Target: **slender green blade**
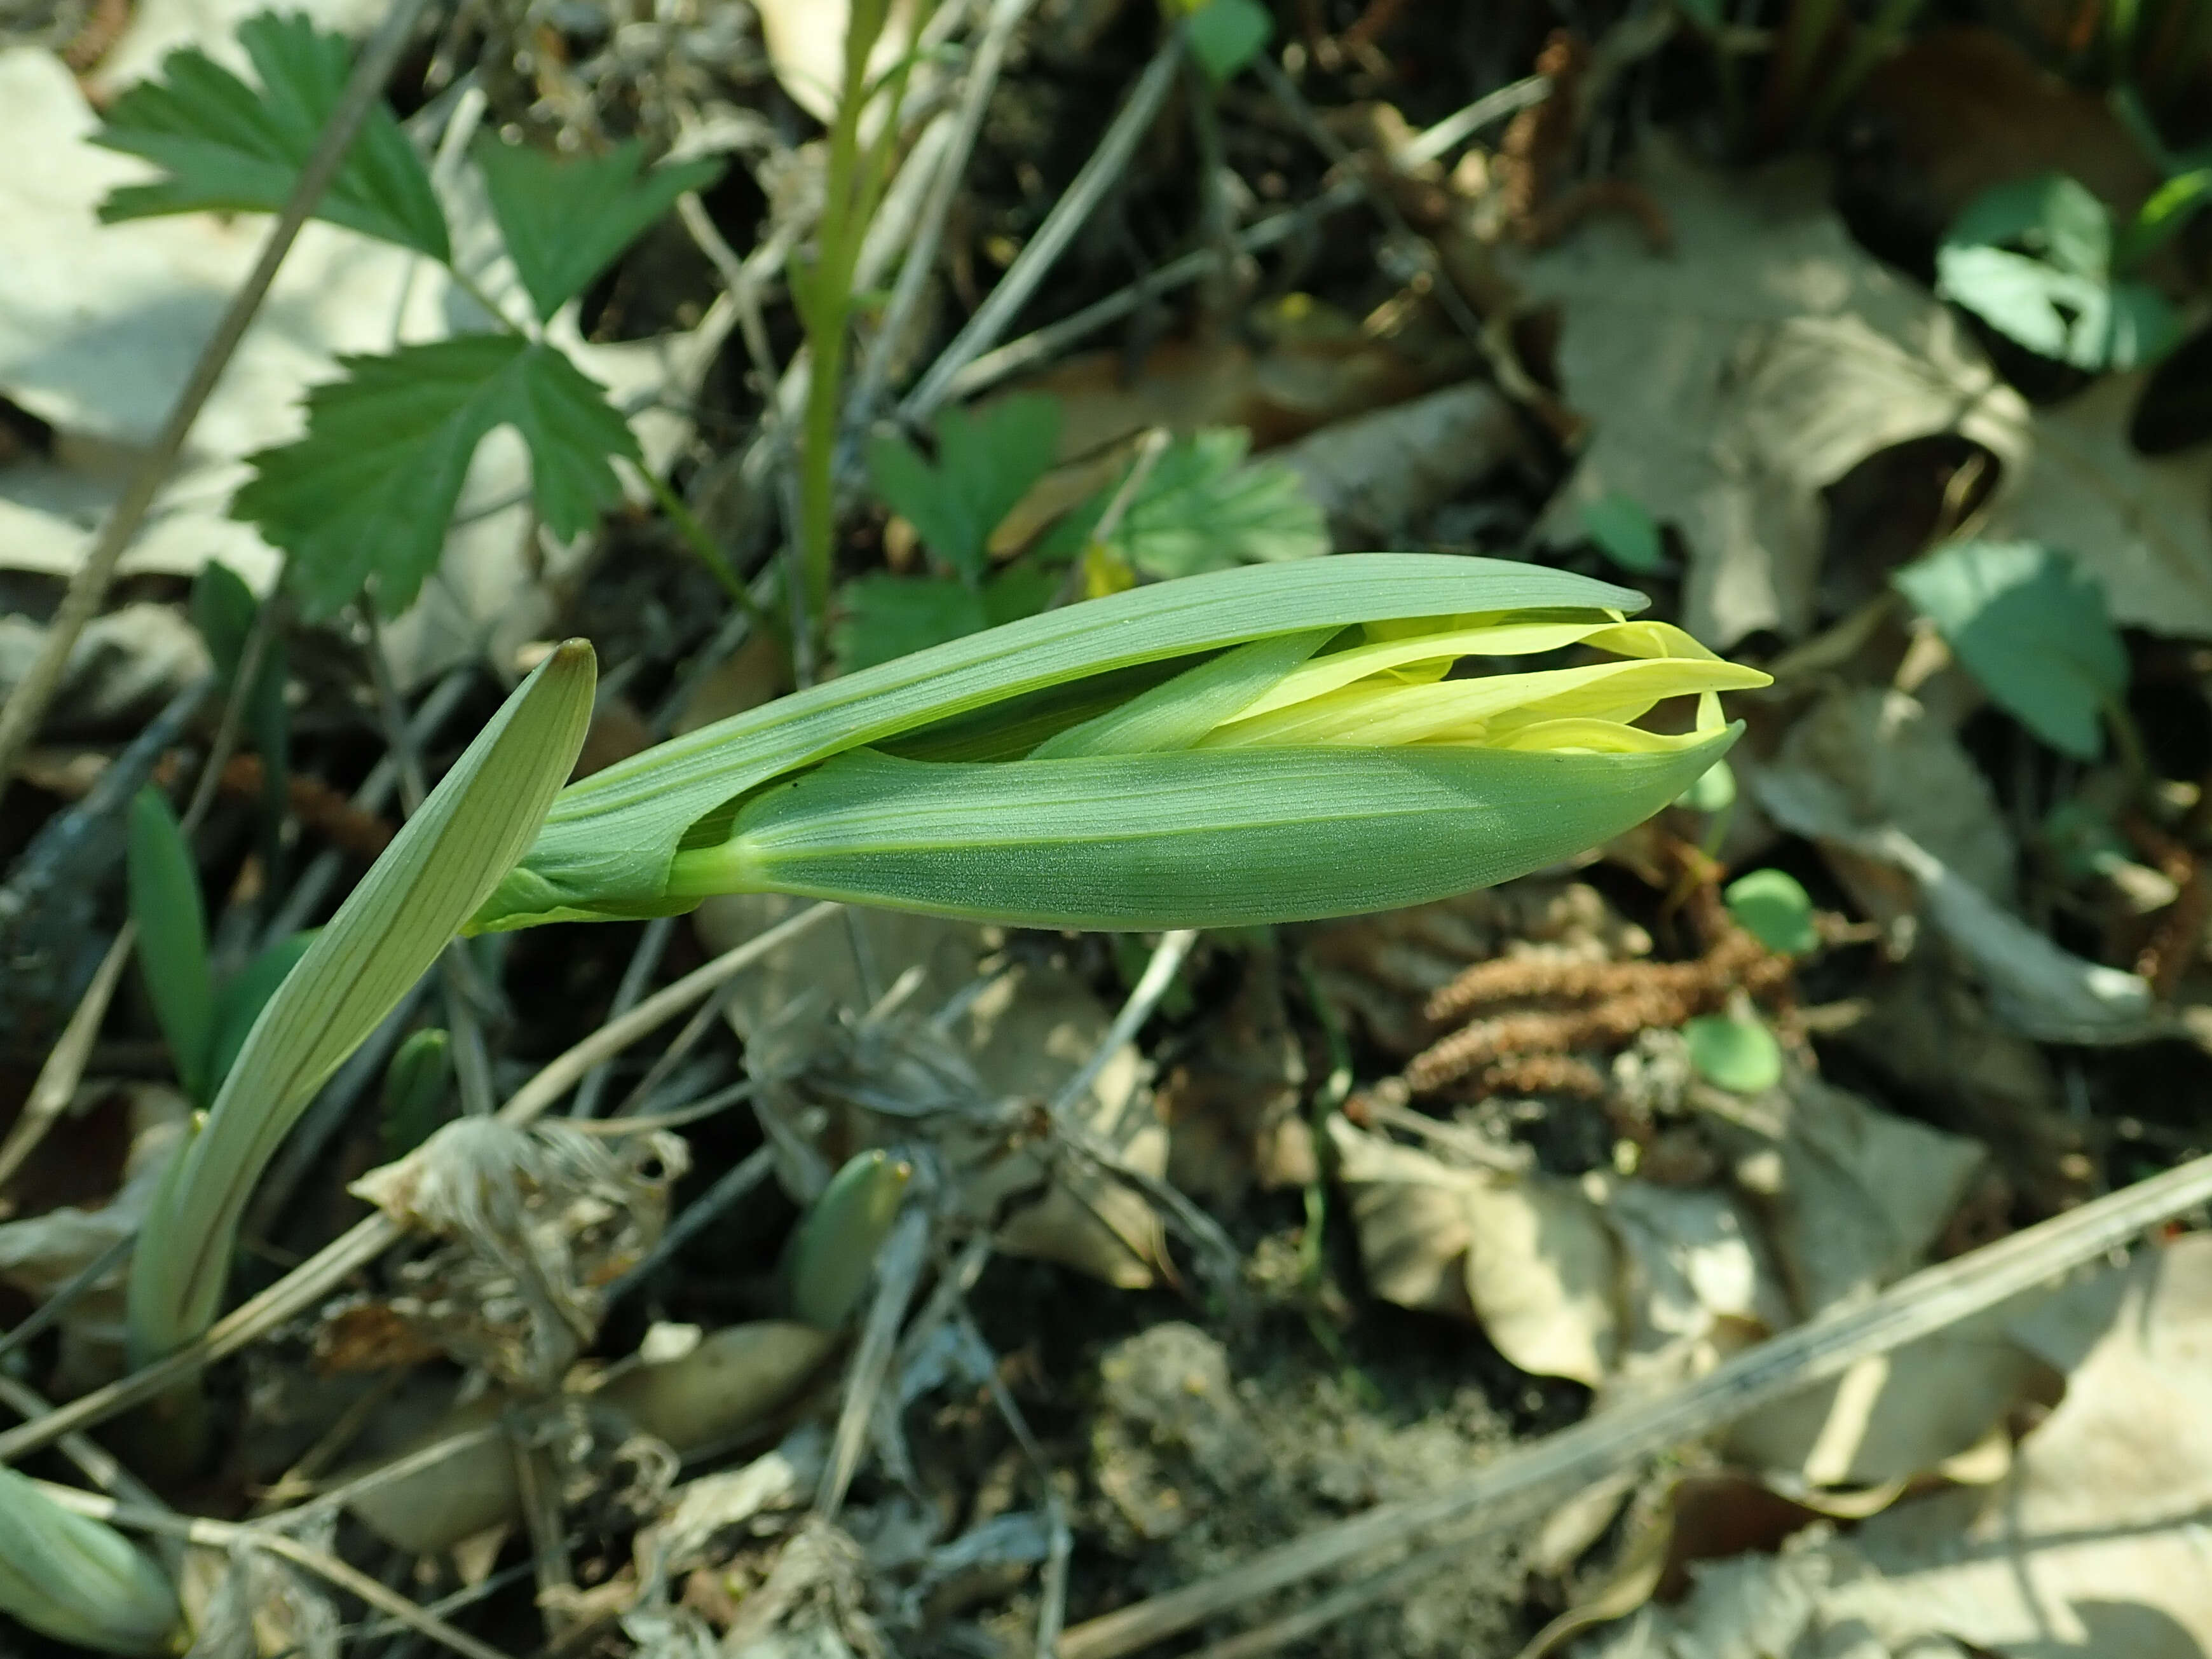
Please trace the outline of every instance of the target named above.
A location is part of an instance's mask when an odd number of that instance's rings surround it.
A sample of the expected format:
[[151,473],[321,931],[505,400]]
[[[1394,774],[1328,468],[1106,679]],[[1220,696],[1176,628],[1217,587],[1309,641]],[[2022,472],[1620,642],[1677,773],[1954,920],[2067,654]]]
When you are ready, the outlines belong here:
[[160,791],[147,787],[133,800],[128,830],[126,865],[131,918],[137,927],[141,971],[182,1088],[194,1101],[204,1103],[209,1097],[210,1051],[216,1019],[204,915],[196,867],[177,819]]
[[220,1089],[264,1007],[310,948],[316,933],[311,930],[297,933],[264,951],[219,990],[216,997],[214,1030],[208,1074],[210,1090]]
[[1540,566],[1448,555],[1379,553],[1243,567],[1140,588],[1031,617],[826,683],[659,745],[564,790],[528,855],[476,915],[472,931],[500,930],[550,921],[672,915],[696,902],[668,893],[670,865],[696,824],[695,842],[719,837],[715,814],[760,785],[809,764],[1008,699],[1119,668],[1196,654],[1278,634],[1368,622],[1524,609],[1642,610],[1643,596],[1605,582]]
[[1238,715],[1324,644],[1336,629],[1321,629],[1272,636],[1236,647],[1091,720],[1051,737],[1032,751],[1031,758],[1049,759],[1168,751],[1194,748],[1213,727]]
[[527,846],[574,762],[589,718],[596,668],[589,644],[574,640],[562,646],[513,695],[390,845],[264,1006],[199,1132],[179,1156],[150,1211],[132,1264],[128,1306],[131,1353],[139,1364],[171,1352],[211,1323],[220,1300],[238,1220],[261,1170],[318,1089],[424,972]]
[[1665,806],[1734,743],[1737,726],[1676,753],[1606,755],[1431,747],[1201,750],[975,765],[914,763],[866,751],[842,757],[760,795],[737,815],[732,838],[719,848],[678,854],[673,882],[708,890],[762,890],[1029,926],[1133,930],[1285,923],[1428,902],[1522,875],[1601,843]]

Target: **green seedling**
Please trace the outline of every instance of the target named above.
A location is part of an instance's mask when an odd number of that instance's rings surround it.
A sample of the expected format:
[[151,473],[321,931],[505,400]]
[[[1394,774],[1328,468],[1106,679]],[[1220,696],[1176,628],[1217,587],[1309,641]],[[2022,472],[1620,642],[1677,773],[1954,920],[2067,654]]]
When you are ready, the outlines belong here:
[[[714,893],[769,890],[1025,925],[1132,930],[1283,922],[1419,902],[1504,880],[1600,844],[1678,797],[1735,741],[1714,694],[1766,684],[1765,674],[1718,659],[1676,628],[1622,620],[1641,596],[1565,571],[1453,556],[1371,554],[1241,568],[1145,587],[1054,611],[835,680],[650,749],[564,791],[534,847],[474,918],[477,932],[551,921],[678,914]],[[1461,659],[1542,655],[1571,647],[1607,654],[1587,665],[1451,679]],[[1669,735],[1633,725],[1662,700],[1698,698],[1697,729]]]
[[858,1307],[872,1276],[877,1253],[898,1212],[913,1175],[912,1166],[878,1149],[851,1158],[837,1172],[795,1228],[786,1250],[783,1273],[787,1302],[793,1317],[818,1330],[840,1330]]
[[396,1161],[423,1143],[448,1117],[453,1077],[449,1033],[441,1028],[428,1028],[411,1033],[399,1046],[386,1068],[381,1095],[381,1133],[387,1157]]
[[1895,573],[1893,582],[1920,613],[1936,627],[1961,662],[1996,702],[2054,749],[2086,762],[2102,756],[2104,720],[2123,721],[2130,665],[2125,647],[2110,621],[2102,588],[2063,555],[2038,544],[1972,541],[1948,544]]
[[1784,872],[1769,868],[1753,872],[1730,884],[1723,891],[1723,900],[1733,919],[1770,950],[1787,955],[1807,955],[1819,945],[1811,898],[1800,882]]
[[240,971],[218,985],[210,964],[204,907],[191,851],[165,797],[149,787],[133,801],[127,840],[126,864],[131,912],[138,936],[138,962],[155,1012],[185,1093],[203,1108],[212,1103],[258,1013],[307,949],[313,935],[301,933],[267,949]]
[[1263,50],[1273,31],[1273,20],[1267,8],[1257,0],[1165,0],[1164,8],[1171,16],[1180,12],[1185,16],[1187,48],[1211,82],[1218,87],[1235,76]]
[[430,965],[530,842],[575,760],[589,717],[596,671],[590,646],[576,640],[559,647],[510,697],[388,847],[261,1010],[199,1128],[179,1155],[149,1210],[131,1266],[127,1327],[133,1363],[143,1364],[175,1351],[212,1323],[225,1285],[237,1224],[252,1188],[283,1139],[321,1085]]
[[[273,628],[264,630],[258,668],[243,704],[243,726],[263,762],[264,854],[273,861],[287,801],[289,741],[289,714],[285,697],[287,667],[282,632]],[[216,670],[217,696],[228,702],[262,607],[241,577],[220,561],[210,561],[193,580],[190,602],[191,620],[207,646]]]
[[1748,1016],[1714,1015],[1693,1018],[1682,1027],[1692,1064],[1699,1075],[1720,1088],[1741,1094],[1759,1094],[1780,1084],[1785,1070],[1780,1045],[1764,1023]]
[[64,1508],[31,1480],[10,1469],[0,1468],[0,1609],[26,1626],[63,1642],[108,1653],[134,1656],[175,1653],[182,1648],[183,1620],[177,1595],[162,1571],[115,1528]]

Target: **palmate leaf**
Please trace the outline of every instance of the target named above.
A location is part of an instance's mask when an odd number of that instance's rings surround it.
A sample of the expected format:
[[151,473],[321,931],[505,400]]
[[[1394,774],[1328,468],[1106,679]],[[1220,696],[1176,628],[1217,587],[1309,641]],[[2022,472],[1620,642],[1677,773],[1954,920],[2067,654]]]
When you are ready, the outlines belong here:
[[501,234],[540,321],[547,320],[604,270],[634,239],[671,210],[681,194],[710,185],[723,170],[720,161],[705,160],[643,170],[643,149],[633,140],[598,155],[556,158],[527,145],[486,137],[477,148],[477,158]]
[[981,582],[988,564],[988,544],[992,532],[1054,462],[1060,425],[1059,405],[1050,398],[1018,395],[974,413],[948,409],[933,422],[939,459],[933,464],[901,435],[880,435],[869,447],[868,465],[876,492],[889,507],[911,522],[928,550],[970,586]]
[[[348,81],[353,49],[344,36],[319,30],[307,16],[262,13],[240,24],[237,35],[260,84],[257,90],[193,47],[173,51],[164,62],[161,78],[136,84],[115,100],[93,143],[143,157],[169,175],[157,182],[115,189],[99,209],[103,222],[202,210],[275,212],[282,210]],[[342,168],[315,208],[314,216],[445,261],[450,254],[447,225],[423,165],[386,104],[374,104]]]
[[389,616],[406,609],[436,563],[469,465],[482,439],[498,426],[515,426],[531,451],[534,495],[543,520],[557,537],[575,536],[620,495],[609,457],[640,458],[634,434],[599,389],[554,347],[503,334],[465,337],[408,347],[390,356],[342,358],[346,377],[319,386],[309,395],[307,432],[300,441],[250,457],[256,476],[238,491],[232,511],[294,556],[296,580],[309,616],[325,618],[351,600],[373,577],[378,606]]
[[[1139,572],[1163,580],[1234,565],[1309,558],[1328,553],[1330,543],[1322,515],[1291,469],[1270,463],[1244,464],[1250,440],[1244,428],[1203,429],[1167,447],[1139,485],[1105,546]],[[1119,482],[1100,491],[1055,527],[1040,550],[1046,557],[1071,556],[1085,546],[1120,487]]]
[[1042,611],[1051,600],[1058,585],[1057,573],[1018,566],[975,586],[952,577],[870,574],[847,583],[839,594],[840,613],[833,628],[833,645],[841,667],[847,672],[867,667]]

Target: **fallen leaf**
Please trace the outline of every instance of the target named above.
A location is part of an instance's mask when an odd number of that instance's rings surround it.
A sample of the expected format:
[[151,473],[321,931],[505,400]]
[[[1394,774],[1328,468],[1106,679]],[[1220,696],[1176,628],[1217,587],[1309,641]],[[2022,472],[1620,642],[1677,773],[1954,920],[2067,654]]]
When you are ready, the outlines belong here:
[[1370,1285],[1385,1299],[1415,1307],[1449,1310],[1462,1285],[1467,1307],[1508,1361],[1533,1374],[1567,1377],[1595,1386],[1605,1379],[1618,1350],[1620,1319],[1615,1304],[1616,1250],[1598,1206],[1579,1183],[1540,1173],[1516,1176],[1458,1169],[1331,1118],[1340,1179],[1350,1192]]
[[2067,1372],[2064,1398],[2021,1443],[2010,1471],[1993,1486],[1949,1488],[1899,1503],[1844,1538],[1821,1528],[1802,1534],[1778,1558],[1745,1557],[1692,1569],[1694,1589],[1677,1608],[1650,1608],[1595,1650],[1604,1659],[1667,1652],[1806,1659],[1840,1653],[1894,1659],[1973,1651],[2012,1659],[2196,1659],[2212,1644],[2212,1578],[2203,1571],[2201,1517],[2212,1498],[2212,1237],[2199,1233],[2141,1249],[2128,1267],[2096,1273],[2012,1317],[2010,1336],[2021,1350]]
[[1474,380],[1321,428],[1270,458],[1298,473],[1307,494],[1326,517],[1334,545],[1340,550],[1401,545],[1436,510],[1490,474],[1526,458],[1528,442],[1512,403],[1488,382]]
[[1823,492],[1879,451],[1909,441],[1951,434],[1983,447],[2002,468],[1986,533],[2044,541],[2071,555],[2104,586],[2114,621],[2182,636],[2212,633],[2212,453],[2147,459],[2125,438],[2137,380],[2113,376],[2057,410],[2035,411],[1997,375],[1955,317],[1929,294],[1861,250],[1831,208],[1822,169],[1800,161],[1735,177],[1700,169],[1665,142],[1650,143],[1634,173],[1675,224],[1680,251],[1672,260],[1654,258],[1630,228],[1601,222],[1511,267],[1527,302],[1562,307],[1559,369],[1568,402],[1595,420],[1595,436],[1539,526],[1555,545],[1583,540],[1585,510],[1621,495],[1681,530],[1689,550],[1685,625],[1719,648],[1762,629],[1797,636],[1811,625],[1828,519]]

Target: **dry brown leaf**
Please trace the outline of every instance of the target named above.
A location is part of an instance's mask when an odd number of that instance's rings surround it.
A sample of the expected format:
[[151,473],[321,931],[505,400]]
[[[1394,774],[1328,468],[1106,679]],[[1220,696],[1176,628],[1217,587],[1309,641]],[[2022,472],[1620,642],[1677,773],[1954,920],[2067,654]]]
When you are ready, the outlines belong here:
[[1343,550],[1401,546],[1433,513],[1468,487],[1528,455],[1528,439],[1511,401],[1488,382],[1475,380],[1322,428],[1273,456],[1298,474],[1307,494],[1324,514],[1334,546]]
[[1179,1190],[1227,1206],[1237,1202],[1255,1182],[1266,1189],[1303,1185],[1318,1175],[1310,1130],[1300,1110],[1306,1079],[1305,1059],[1283,1002],[1279,964],[1272,954],[1253,953],[1234,999],[1204,1022],[1193,1049],[1176,1061],[1158,1086],[1159,1109],[1170,1136],[1167,1175]]
[[1762,628],[1799,634],[1810,623],[1826,510],[1819,493],[1878,449],[1908,440],[1956,431],[2009,461],[2020,453],[2027,408],[1998,378],[1945,307],[1860,250],[1827,205],[1825,181],[1814,167],[1796,161],[1742,177],[1723,177],[1696,166],[1664,141],[1650,142],[1634,177],[1664,208],[1677,230],[1676,255],[1656,259],[1632,227],[1595,222],[1555,249],[1510,266],[1528,301],[1562,307],[1559,374],[1566,400],[1596,422],[1593,441],[1540,526],[1555,544],[1583,540],[1583,506],[1620,492],[1683,531],[1691,552],[1685,624],[1718,647]]
[[2039,414],[2000,380],[1956,318],[1929,293],[1863,252],[1832,210],[1822,171],[1797,161],[1741,177],[1709,173],[1660,141],[1639,156],[1637,176],[1675,223],[1680,249],[1674,259],[1655,259],[1631,229],[1601,222],[1512,269],[1528,301],[1561,306],[1560,379],[1568,402],[1595,421],[1595,437],[1540,526],[1554,544],[1583,540],[1583,507],[1618,491],[1683,531],[1692,560],[1685,594],[1686,625],[1718,647],[1760,629],[1801,635],[1811,623],[1828,511],[1821,493],[1877,451],[1911,440],[1952,433],[1987,448],[2002,468],[1990,524],[2061,544],[2105,584],[2116,620],[2179,635],[2212,633],[2212,505],[2203,456],[2150,462],[2126,446],[2123,412],[2130,388],[2114,380],[2061,410]]
[[1748,1556],[1698,1570],[1694,1592],[1677,1608],[1647,1610],[1596,1650],[1601,1659],[1668,1653],[1808,1659],[1844,1653],[1869,1659],[1924,1659],[1971,1650],[2014,1659],[2198,1659],[2212,1644],[2212,1576],[2205,1571],[2201,1516],[2212,1504],[2212,1237],[2200,1234],[2142,1249],[2131,1264],[2079,1283],[2013,1322],[2015,1340],[2069,1371],[2063,1401],[2021,1443],[2011,1471],[1995,1486],[1948,1490],[1908,1500],[1865,1522],[1850,1539],[1809,1533],[1775,1559]]
[[1597,1205],[1580,1183],[1539,1173],[1516,1176],[1452,1168],[1426,1153],[1400,1146],[1333,1117],[1329,1124],[1340,1180],[1349,1191],[1370,1285],[1385,1298],[1410,1307],[1471,1312],[1505,1358],[1526,1371],[1597,1384],[1604,1380],[1619,1348],[1616,1249]]

